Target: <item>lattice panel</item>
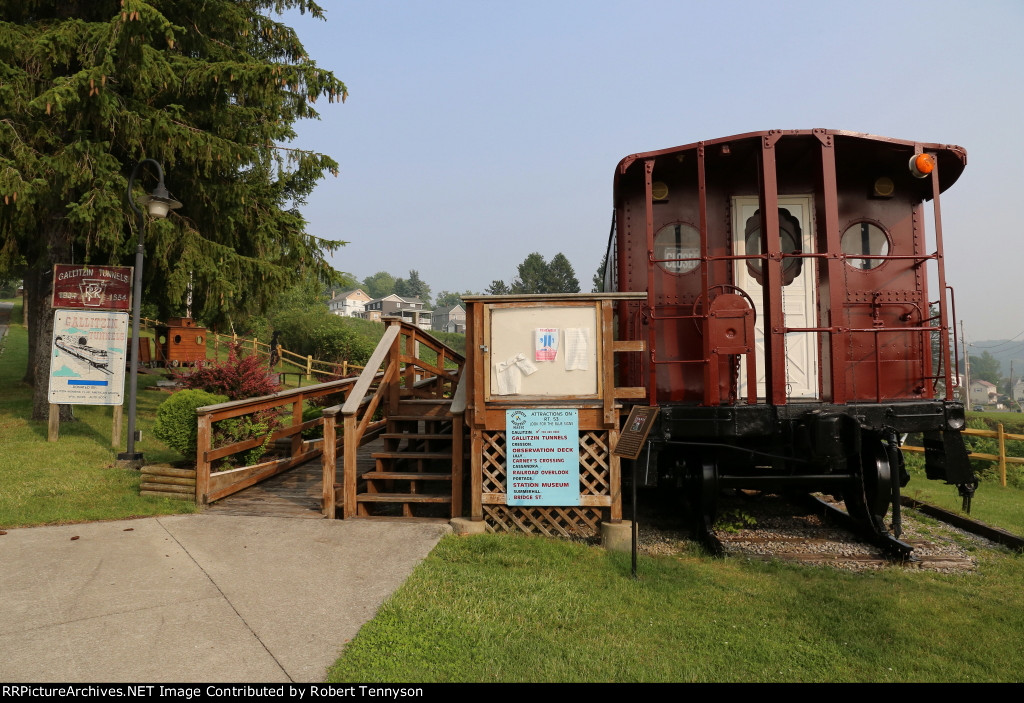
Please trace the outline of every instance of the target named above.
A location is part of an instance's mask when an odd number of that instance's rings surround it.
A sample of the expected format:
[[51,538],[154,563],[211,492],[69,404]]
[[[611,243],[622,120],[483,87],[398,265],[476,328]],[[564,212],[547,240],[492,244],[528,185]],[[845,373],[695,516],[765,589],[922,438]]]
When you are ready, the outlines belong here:
[[[483,513],[488,529],[493,532],[521,532],[557,537],[590,537],[598,534],[604,511],[602,507],[549,506],[527,507],[484,504]],[[607,431],[581,431],[579,438],[580,472],[580,495],[610,495],[610,456]],[[483,432],[482,462],[482,493],[487,494],[505,494],[507,473],[505,431]]]
[[[581,495],[610,495],[610,456],[607,431],[580,431],[579,442]],[[483,432],[482,463],[482,490],[483,494],[494,493],[506,494],[506,481],[507,473],[505,432],[501,431]]]
[[483,494],[492,493],[506,493],[506,457],[505,434],[502,430],[501,432],[483,432],[482,465],[482,490]]
[[483,517],[489,532],[524,532],[530,534],[539,534],[551,537],[593,537],[599,534],[600,524],[603,518],[601,508],[574,507],[510,507],[502,505],[483,505]]

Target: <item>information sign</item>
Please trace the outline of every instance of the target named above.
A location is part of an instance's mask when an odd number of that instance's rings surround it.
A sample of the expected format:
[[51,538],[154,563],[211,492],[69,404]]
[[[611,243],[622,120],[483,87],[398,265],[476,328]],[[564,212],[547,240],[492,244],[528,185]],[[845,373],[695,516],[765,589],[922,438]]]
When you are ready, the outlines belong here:
[[53,294],[52,307],[57,308],[72,309],[115,310],[126,311],[130,310],[133,267],[93,266],[55,264],[54,269]]
[[128,313],[116,312],[59,309],[55,311],[48,396],[50,404],[123,405],[124,374],[128,341]]
[[658,406],[634,406],[631,410],[616,446],[611,453],[615,455],[628,458],[633,460],[637,459],[645,443],[659,411]]
[[508,409],[506,413],[506,437],[507,477],[506,504],[510,506],[580,506],[578,410],[574,409]]

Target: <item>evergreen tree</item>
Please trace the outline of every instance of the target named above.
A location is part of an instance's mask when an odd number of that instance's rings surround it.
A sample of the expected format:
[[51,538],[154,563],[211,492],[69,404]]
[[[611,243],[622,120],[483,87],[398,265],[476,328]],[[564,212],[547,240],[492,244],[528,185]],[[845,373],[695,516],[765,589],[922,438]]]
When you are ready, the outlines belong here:
[[511,292],[515,294],[535,294],[547,292],[548,274],[548,265],[541,253],[533,252],[518,266],[518,276],[511,285]]
[[[267,14],[294,8],[323,19],[323,10],[310,0],[28,0],[3,2],[0,19],[0,274],[23,273],[27,291],[30,332],[29,380],[35,384],[34,418],[45,418],[52,311],[50,305],[53,263],[130,264],[137,240],[136,218],[124,201],[129,173],[145,157],[163,163],[167,186],[184,207],[167,219],[150,222],[145,232],[147,298],[164,314],[179,312],[191,276],[198,316],[213,326],[252,314],[288,285],[297,272],[308,271],[327,281],[334,275],[324,256],[340,244],[310,235],[297,208],[326,171],[335,172],[338,164],[323,155],[277,147],[294,137],[293,122],[318,116],[312,104],[320,97],[343,100],[348,93],[343,83],[309,59],[294,31]],[[152,190],[154,175],[144,171],[134,197]]]
[[493,280],[484,292],[488,295],[507,295],[511,293],[510,287],[501,280]]
[[607,262],[607,251],[606,251],[592,279],[593,286],[591,291],[595,293],[604,292],[604,288],[605,270]]
[[409,279],[404,279],[400,278],[396,280],[395,285],[394,292],[400,296],[406,298],[418,298],[423,302],[425,307],[430,307],[430,286],[421,280],[417,270],[410,270],[410,275]]
[[518,276],[511,285],[511,293],[518,294],[568,293],[575,293],[581,290],[573,268],[567,258],[561,253],[556,254],[550,262],[546,262],[541,254],[535,252],[528,255],[524,261],[518,266]]
[[580,286],[572,266],[564,254],[558,253],[553,257],[548,266],[545,285],[547,293],[580,293]]

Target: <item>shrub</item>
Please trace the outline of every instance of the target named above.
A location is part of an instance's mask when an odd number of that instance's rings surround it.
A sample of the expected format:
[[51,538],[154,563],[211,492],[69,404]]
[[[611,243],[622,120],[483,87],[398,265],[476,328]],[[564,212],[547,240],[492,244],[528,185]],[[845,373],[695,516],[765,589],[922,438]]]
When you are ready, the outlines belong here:
[[272,394],[280,390],[280,386],[270,374],[269,370],[256,354],[243,357],[239,356],[237,344],[230,347],[228,360],[221,362],[200,362],[195,369],[175,374],[175,378],[187,389],[198,389],[213,393],[225,395],[230,401]]
[[242,467],[257,464],[266,452],[271,431],[279,424],[276,415],[264,412],[215,422],[212,429],[214,447],[218,447],[249,439],[258,435],[265,435],[264,443],[243,452],[225,457],[223,461],[224,465],[216,468],[220,469],[227,468],[239,460]]
[[226,402],[228,398],[222,395],[218,395],[199,390],[182,390],[172,395],[159,406],[153,430],[155,436],[166,445],[186,457],[195,458],[197,443],[197,423],[196,408]]
[[[184,372],[174,375],[185,388],[219,394],[225,400],[238,400],[272,394],[280,390],[280,386],[270,374],[269,370],[256,354],[240,357],[239,346],[235,345],[229,349],[229,358],[223,362],[203,362],[190,372]],[[272,409],[214,423],[212,430],[212,444],[216,448],[262,435],[269,439],[269,434],[280,425],[277,414]],[[239,460],[244,465],[257,464],[266,451],[268,440],[263,443],[238,455],[225,457],[218,469],[228,468]],[[195,417],[193,415],[193,449],[194,454]]]

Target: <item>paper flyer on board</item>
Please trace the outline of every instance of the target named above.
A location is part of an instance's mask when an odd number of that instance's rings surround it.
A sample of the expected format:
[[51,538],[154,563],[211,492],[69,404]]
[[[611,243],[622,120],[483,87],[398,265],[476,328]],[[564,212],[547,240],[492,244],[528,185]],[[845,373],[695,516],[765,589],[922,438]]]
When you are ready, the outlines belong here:
[[535,361],[554,361],[557,354],[559,338],[559,328],[535,328]]

